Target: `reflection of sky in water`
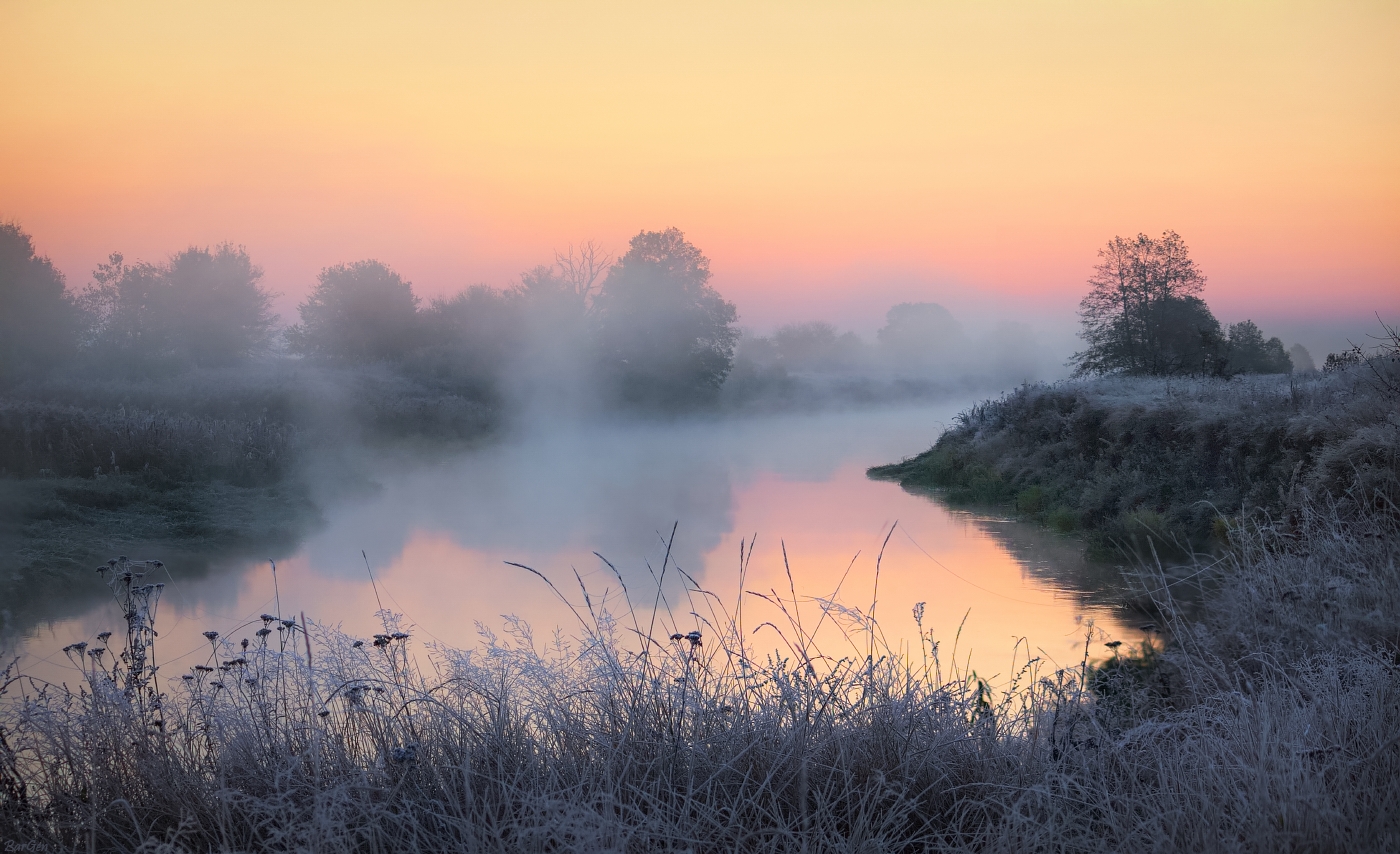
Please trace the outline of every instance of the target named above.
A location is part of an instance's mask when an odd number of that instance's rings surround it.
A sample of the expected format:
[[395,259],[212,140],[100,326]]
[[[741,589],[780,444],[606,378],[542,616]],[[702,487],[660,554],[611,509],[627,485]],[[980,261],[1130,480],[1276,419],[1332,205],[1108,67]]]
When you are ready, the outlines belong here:
[[[1076,564],[1076,550],[1047,535],[1012,523],[984,523],[863,475],[868,465],[900,458],[926,448],[957,406],[939,408],[541,432],[436,463],[377,473],[379,488],[365,496],[323,499],[327,523],[278,566],[276,594],[268,563],[234,564],[197,579],[164,578],[168,584],[158,623],[164,672],[172,677],[208,654],[200,632],[212,628],[235,640],[253,633],[258,613],[275,610],[277,592],[285,615],[301,613],[365,636],[378,629],[376,590],[370,585],[364,550],[384,606],[405,615],[421,639],[468,646],[477,638],[477,623],[499,631],[505,614],[519,615],[546,637],[555,626],[574,634],[574,617],[543,582],[506,560],[538,568],[583,610],[576,570],[596,606],[621,611],[620,582],[592,553],[597,550],[616,566],[638,606],[650,608],[672,523],[680,522],[671,559],[716,597],[686,597],[672,568],[664,590],[682,631],[695,627],[691,607],[709,617],[712,600],[731,612],[737,607],[739,541],[758,534],[745,589],[791,599],[781,548],[785,545],[804,625],[810,629],[822,616],[812,597],[829,597],[845,575],[840,601],[868,611],[874,590],[876,557],[892,523],[899,521],[883,556],[876,613],[891,645],[908,647],[916,631],[911,614],[915,602],[927,602],[924,620],[949,657],[956,639],[959,660],[987,675],[1008,673],[1018,638],[1063,665],[1077,661],[1083,648],[1085,616],[1112,631],[1112,619],[1104,609],[1086,608],[1069,592],[1076,566],[1062,566],[1059,581],[1033,562]],[[32,632],[28,652],[52,662],[59,646],[119,627],[114,604]],[[819,635],[824,651],[837,658],[855,651],[829,619]],[[745,596],[744,623],[750,629],[778,615],[763,599]],[[760,650],[778,647],[784,640],[766,627],[754,639]],[[52,677],[60,671],[32,659],[27,671]]]

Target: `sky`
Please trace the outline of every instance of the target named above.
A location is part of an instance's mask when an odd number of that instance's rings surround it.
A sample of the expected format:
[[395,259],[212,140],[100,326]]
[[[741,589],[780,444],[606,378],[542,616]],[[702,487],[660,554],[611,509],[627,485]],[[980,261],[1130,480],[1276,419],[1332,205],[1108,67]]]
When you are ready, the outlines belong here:
[[1225,322],[1251,317],[1320,347],[1400,313],[1400,4],[1391,2],[615,3],[45,3],[5,0],[0,14],[0,219],[18,221],[78,288],[109,252],[155,261],[189,245],[242,244],[262,267],[286,322],[325,265],[374,257],[399,270],[426,297],[482,282],[499,286],[568,245],[591,239],[618,253],[638,230],[678,226],[712,259],[713,284],[740,307],[741,323],[760,330],[786,320],[826,319],[868,333],[894,301],[933,299],[964,313],[1070,325],[1098,249],[1113,236],[1179,231],[1211,280],[1204,296]]

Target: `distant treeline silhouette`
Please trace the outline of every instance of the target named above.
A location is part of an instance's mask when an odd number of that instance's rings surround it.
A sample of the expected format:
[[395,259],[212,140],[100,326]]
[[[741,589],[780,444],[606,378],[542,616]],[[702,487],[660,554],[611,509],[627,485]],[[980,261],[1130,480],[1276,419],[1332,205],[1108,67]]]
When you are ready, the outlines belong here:
[[[301,321],[284,331],[289,351],[316,361],[339,365],[385,362],[483,386],[540,359],[597,382],[618,399],[640,404],[688,406],[714,396],[731,369],[738,334],[736,309],[710,286],[709,260],[675,228],[636,234],[625,254],[611,263],[592,243],[559,255],[555,264],[528,271],[515,286],[502,291],[477,285],[453,297],[422,304],[407,281],[381,261],[367,260],[325,268],[299,312]],[[0,225],[0,284],[7,308],[0,334],[1,371],[8,378],[78,362],[102,371],[155,373],[189,366],[226,367],[274,348],[276,318],[269,310],[272,296],[261,286],[262,272],[241,246],[193,247],[174,254],[166,263],[130,263],[115,253],[94,272],[94,282],[77,294],[66,291],[63,274],[35,251],[31,238],[15,224]]]
[[[777,388],[793,373],[901,373],[994,385],[1043,377],[1046,359],[1033,348],[1033,330],[1007,322],[981,339],[968,335],[947,309],[934,303],[903,303],[892,308],[873,345],[824,321],[787,324],[769,336],[740,335],[735,307],[710,286],[710,260],[677,229],[639,232],[616,260],[591,243],[557,254],[553,264],[534,267],[505,290],[477,284],[452,297],[422,301],[400,274],[375,259],[326,267],[298,311],[299,322],[279,332],[261,270],[240,246],[189,247],[161,263],[129,262],[117,252],[97,268],[89,285],[75,292],[17,224],[2,224],[0,239],[0,381],[32,378],[77,365],[88,376],[162,376],[192,368],[225,368],[281,350],[336,369],[375,364],[447,392],[494,404],[512,395],[551,399],[572,397],[650,409],[681,410],[713,403],[734,368],[752,394]],[[1199,296],[1206,281],[1178,235],[1169,231],[1160,238],[1112,239],[1103,250],[1080,309],[1086,349],[1073,358],[1079,374],[1208,375],[1285,372],[1313,367],[1311,357],[1298,345],[1291,354],[1249,320],[1223,327]]]

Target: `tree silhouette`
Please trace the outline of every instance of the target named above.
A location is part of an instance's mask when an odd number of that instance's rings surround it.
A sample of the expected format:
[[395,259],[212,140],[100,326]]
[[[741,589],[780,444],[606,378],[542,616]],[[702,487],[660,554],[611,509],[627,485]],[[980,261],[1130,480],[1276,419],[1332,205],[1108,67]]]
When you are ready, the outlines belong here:
[[1248,373],[1274,374],[1291,372],[1294,366],[1280,339],[1275,337],[1266,340],[1258,326],[1249,320],[1230,325],[1226,349],[1227,357],[1226,370],[1229,374]]
[[612,380],[621,399],[632,404],[670,408],[690,406],[713,397],[730,371],[738,335],[736,308],[709,286],[709,260],[674,227],[660,232],[643,231],[630,240],[629,249],[611,268],[594,301],[596,336],[604,376]]
[[358,362],[393,359],[403,356],[419,344],[418,297],[413,294],[410,284],[385,265],[374,259],[325,268],[319,275],[317,285],[299,309],[301,323],[288,329],[285,334],[292,351],[309,356],[337,362]]
[[900,303],[890,308],[886,315],[886,323],[877,333],[877,339],[884,353],[897,364],[910,367],[927,367],[941,360],[962,356],[968,345],[962,326],[948,309],[936,303]]
[[214,249],[191,247],[172,256],[166,264],[137,263],[129,266],[121,254],[114,253],[93,272],[94,283],[85,290],[81,298],[91,317],[89,344],[102,358],[131,367],[147,367],[159,363],[213,366],[232,364],[267,347],[276,318],[270,311],[271,296],[259,286],[263,274],[243,248],[224,243]]
[[0,378],[12,377],[22,370],[35,370],[51,366],[70,357],[75,351],[80,323],[80,313],[74,301],[66,292],[64,277],[47,258],[36,254],[31,238],[16,223],[0,223]]
[[1140,233],[1135,239],[1113,238],[1098,254],[1100,260],[1088,282],[1092,290],[1080,301],[1081,336],[1089,346],[1074,357],[1077,375],[1116,372],[1156,375],[1215,371],[1212,353],[1219,343],[1219,325],[1198,296],[1207,281],[1190,257],[1188,249],[1179,235],[1168,230],[1158,240]]

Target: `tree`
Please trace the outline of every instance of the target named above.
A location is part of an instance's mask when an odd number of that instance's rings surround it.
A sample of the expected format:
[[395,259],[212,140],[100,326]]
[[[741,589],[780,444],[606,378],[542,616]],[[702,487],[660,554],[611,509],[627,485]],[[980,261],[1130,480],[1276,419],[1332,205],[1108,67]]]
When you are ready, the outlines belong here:
[[1156,375],[1200,372],[1207,361],[1199,351],[1213,334],[1218,337],[1218,324],[1198,296],[1207,281],[1190,257],[1188,249],[1178,233],[1167,231],[1157,240],[1142,234],[1131,240],[1115,237],[1098,254],[1100,260],[1088,282],[1092,290],[1080,301],[1081,336],[1089,346],[1074,357],[1077,375],[1116,372]]
[[737,337],[735,305],[724,300],[710,285],[709,260],[674,227],[660,232],[642,231],[630,241],[629,249],[610,269],[594,301],[596,339],[604,374],[612,379],[621,398],[629,403],[670,408],[688,406],[713,397],[731,370]]
[[385,265],[373,259],[324,268],[318,277],[318,284],[298,310],[302,321],[285,332],[293,352],[332,361],[349,363],[400,358],[419,344],[420,331],[418,311],[419,300],[408,283]]
[[772,336],[772,342],[777,356],[786,367],[811,370],[831,370],[851,367],[860,359],[862,343],[853,332],[839,333],[833,324],[823,321],[812,322],[787,324],[777,329]]
[[276,317],[270,312],[271,296],[259,286],[264,271],[252,263],[244,248],[223,244],[214,251],[192,247],[171,257],[165,273],[169,302],[170,338],[176,351],[196,364],[204,366],[228,364],[245,358],[267,346]]
[[1309,351],[1300,343],[1296,343],[1288,349],[1288,355],[1291,363],[1296,371],[1305,372],[1313,372],[1317,370],[1316,365]]
[[243,248],[224,243],[214,249],[191,247],[172,256],[165,264],[138,263],[128,266],[120,253],[114,253],[93,272],[94,283],[85,290],[81,299],[92,319],[88,343],[103,359],[120,361],[130,367],[146,367],[159,362],[217,366],[235,363],[267,347],[277,317],[270,312],[271,296],[259,286],[263,273]]
[[885,326],[877,331],[877,340],[887,355],[900,365],[912,367],[927,367],[937,361],[960,357],[966,349],[967,342],[961,325],[948,309],[936,303],[902,303],[892,307],[887,313]]
[[81,321],[80,310],[65,289],[65,279],[48,258],[36,255],[31,238],[15,223],[0,223],[0,378],[16,375],[21,370],[35,370],[54,365],[70,357],[75,352]]
[[1280,339],[1276,337],[1265,340],[1262,331],[1250,320],[1230,325],[1226,348],[1226,372],[1230,374],[1251,373],[1267,374],[1288,373],[1292,371],[1293,364]]
[[1195,296],[1167,297],[1157,302],[1147,314],[1149,328],[1153,329],[1153,368],[1158,375],[1189,374],[1208,376],[1218,375],[1224,371],[1224,342],[1220,324],[1203,300]]

